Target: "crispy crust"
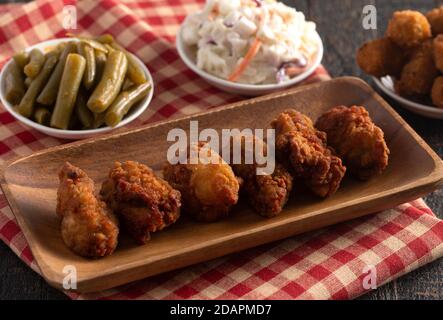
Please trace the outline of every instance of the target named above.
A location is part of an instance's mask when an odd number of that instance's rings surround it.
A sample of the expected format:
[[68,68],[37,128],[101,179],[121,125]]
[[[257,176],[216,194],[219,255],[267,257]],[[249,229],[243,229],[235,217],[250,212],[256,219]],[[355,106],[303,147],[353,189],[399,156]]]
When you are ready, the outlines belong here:
[[116,162],[110,172],[107,180],[103,183],[100,194],[110,207],[121,219],[125,227],[128,231],[136,240],[140,244],[144,244],[148,242],[150,238],[150,233],[159,231],[176,222],[180,216],[181,196],[179,191],[175,190],[165,181],[157,177],[149,167],[134,161],[129,161],[122,163]]
[[348,169],[362,180],[366,180],[380,173],[388,166],[389,150],[384,139],[384,134],[382,130],[374,124],[368,113],[364,107],[353,106],[351,107],[340,106],[332,109],[323,115],[317,120],[316,125],[318,129],[326,132],[328,136],[328,143],[336,150],[338,154],[343,160]]
[[396,84],[396,91],[403,96],[410,96],[410,97],[427,95],[431,92],[432,86],[435,79],[438,75],[438,71],[435,65],[433,56],[424,52],[426,51],[421,51],[421,53],[416,53],[412,59],[404,67],[399,80]]
[[441,6],[441,7],[433,9],[426,14],[426,18],[427,18],[431,26],[432,32],[435,36],[436,35],[443,33],[443,6]]
[[443,109],[443,76],[439,76],[441,77],[436,78],[434,82],[431,94],[433,104],[437,107]]
[[288,110],[279,115],[277,119],[273,121],[271,125],[276,131],[276,150],[278,158],[283,162],[286,162],[295,178],[302,179],[305,185],[309,188],[316,194],[321,197],[327,197],[335,193],[339,187],[346,170],[341,161],[335,154],[333,150],[326,145],[327,140],[325,133],[315,129],[311,120],[306,116],[295,110]]
[[[245,158],[247,152],[254,156],[255,148],[262,148],[263,155],[267,155],[267,147],[266,143],[257,137],[236,136],[232,138],[230,146],[231,150],[231,166],[235,174],[243,180],[242,189],[248,199],[250,204],[256,212],[265,217],[271,218],[276,216],[281,213],[288,200],[293,187],[293,178],[287,169],[281,164],[276,162],[273,173],[259,175],[257,171],[261,168],[264,169],[265,165],[259,165],[255,160],[255,156],[253,163],[246,163]],[[235,165],[233,157],[235,143],[241,144],[241,152],[242,156],[241,163]]]
[[60,183],[57,195],[57,206],[56,211],[58,215],[62,219],[61,226],[61,232],[63,240],[68,247],[78,254],[85,257],[98,258],[112,254],[117,245],[119,229],[118,222],[113,214],[106,206],[104,202],[96,198],[94,194],[94,183],[82,170],[66,162],[59,172],[59,177]]
[[431,26],[425,16],[418,11],[406,10],[404,11],[398,11],[394,13],[388,25],[387,31],[386,33],[387,37],[399,46],[403,48],[411,48],[417,46],[426,40],[432,37]]
[[386,38],[382,38],[365,43],[357,52],[357,63],[364,72],[375,77],[382,77],[388,75],[398,76],[406,62],[404,51],[402,50],[390,40]]
[[[198,221],[207,222],[213,222],[229,216],[232,207],[238,202],[240,185],[231,168],[216,152],[201,144],[198,146],[191,146],[199,153],[201,157],[197,159],[196,164],[191,164],[190,152],[188,155],[188,160],[187,164],[175,164],[177,165],[166,164],[163,170],[163,175],[168,182],[182,193],[185,212]],[[211,163],[207,164],[202,163],[202,157],[213,157],[217,160],[218,164]]]

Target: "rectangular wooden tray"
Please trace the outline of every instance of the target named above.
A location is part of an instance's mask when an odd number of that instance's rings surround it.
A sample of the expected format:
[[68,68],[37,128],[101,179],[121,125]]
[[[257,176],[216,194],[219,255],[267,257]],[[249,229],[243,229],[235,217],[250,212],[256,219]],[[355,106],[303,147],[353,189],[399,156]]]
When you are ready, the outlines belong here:
[[[441,160],[386,102],[361,80],[354,78],[341,78],[334,80],[250,100],[211,110],[205,113],[181,119],[159,123],[131,131],[55,147],[9,162],[2,168],[1,185],[45,279],[53,286],[62,289],[63,269],[66,265],[75,265],[78,275],[78,292],[88,292],[102,290],[160,273],[211,259],[259,245],[389,208],[432,192],[443,183],[443,166]],[[112,256],[99,260],[88,260],[75,255],[63,244],[59,230],[59,220],[55,214],[57,181],[57,173],[61,165],[67,160],[82,168],[98,183],[102,182],[114,161],[136,160],[147,164],[159,173],[166,160],[166,152],[171,143],[166,140],[167,132],[173,128],[189,129],[189,120],[198,120],[200,129],[209,128],[220,130],[224,128],[264,128],[279,113],[288,108],[295,108],[307,114],[314,119],[333,106],[354,104],[366,107],[377,125],[384,130],[391,153],[389,166],[383,175],[364,183],[347,177],[336,195],[324,201],[308,195],[295,193],[282,214],[275,219],[265,219],[252,212],[245,204],[240,204],[230,218],[214,224],[200,224],[183,217],[178,223],[164,231],[153,235],[152,239],[146,246],[138,246],[129,238],[122,236],[118,248]]]

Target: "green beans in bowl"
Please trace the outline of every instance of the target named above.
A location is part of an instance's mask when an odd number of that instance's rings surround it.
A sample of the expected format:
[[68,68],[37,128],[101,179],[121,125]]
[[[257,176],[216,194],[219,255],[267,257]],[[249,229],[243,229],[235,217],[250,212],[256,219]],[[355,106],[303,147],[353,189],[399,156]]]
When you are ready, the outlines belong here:
[[153,82],[150,72],[138,58],[124,49],[109,35],[103,35],[96,38],[77,37],[56,39],[43,42],[29,48],[25,51],[18,53],[4,65],[0,75],[0,99],[5,107],[16,119],[37,130],[52,136],[68,139],[81,139],[108,132],[131,122],[144,112],[151,102],[153,94]]

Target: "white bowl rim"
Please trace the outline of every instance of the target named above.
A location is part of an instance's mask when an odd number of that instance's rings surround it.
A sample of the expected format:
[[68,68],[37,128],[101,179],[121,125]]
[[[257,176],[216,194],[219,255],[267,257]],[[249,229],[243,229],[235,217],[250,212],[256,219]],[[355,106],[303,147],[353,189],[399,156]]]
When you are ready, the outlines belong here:
[[[154,92],[154,82],[151,74],[149,70],[145,65],[138,57],[131,53],[130,54],[132,55],[142,68],[151,84],[151,89],[147,97],[139,103],[138,109],[134,109],[132,113],[121,121],[117,126],[113,127],[106,126],[101,128],[82,130],[66,130],[49,127],[39,124],[21,115],[15,111],[13,106],[7,101],[3,94],[3,89],[4,73],[8,66],[11,62],[12,58],[7,61],[3,66],[0,72],[0,100],[7,111],[18,120],[27,125],[39,131],[52,136],[60,136],[62,135],[66,137],[85,136],[90,136],[108,132],[129,124],[141,115],[149,106],[152,100]],[[66,41],[78,41],[74,38],[70,38],[66,37],[64,38],[57,38],[41,42],[27,48],[23,51],[28,52],[35,48],[41,49],[47,47]]]
[[393,77],[387,76],[382,78],[372,77],[376,85],[386,94],[393,99],[413,109],[414,109],[431,114],[442,116],[443,114],[443,110],[433,106],[426,105],[416,102],[407,99],[397,94],[396,92],[385,86],[381,80]]
[[285,88],[292,85],[299,83],[307,78],[314,73],[321,63],[324,53],[324,47],[320,36],[317,31],[315,33],[316,41],[318,45],[317,53],[310,66],[301,74],[285,82],[274,84],[262,84],[256,85],[252,84],[238,83],[226,80],[213,75],[197,67],[197,65],[186,54],[184,48],[185,46],[182,40],[182,35],[183,23],[179,29],[176,39],[176,45],[179,55],[187,66],[200,76],[225,87],[243,90],[262,90],[264,91],[269,90],[271,91]]

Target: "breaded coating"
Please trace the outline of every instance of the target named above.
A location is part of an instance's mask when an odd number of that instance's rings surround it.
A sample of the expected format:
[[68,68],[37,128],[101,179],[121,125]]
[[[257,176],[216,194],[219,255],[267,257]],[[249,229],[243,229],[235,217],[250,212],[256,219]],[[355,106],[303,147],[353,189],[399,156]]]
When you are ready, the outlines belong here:
[[443,6],[441,6],[441,7],[433,9],[426,14],[426,16],[431,26],[432,32],[434,36],[443,33]]
[[432,37],[431,25],[423,14],[417,11],[407,10],[403,11],[398,11],[394,13],[388,25],[387,31],[386,33],[387,37],[399,46],[403,48],[411,48],[417,46],[426,40]]
[[357,63],[364,72],[375,77],[381,77],[389,75],[397,76],[400,75],[402,69],[406,62],[405,57],[405,52],[390,40],[386,38],[382,38],[365,43],[357,52]]
[[232,208],[238,201],[240,184],[230,166],[213,150],[201,143],[201,144],[191,146],[186,157],[188,162],[173,165],[168,163],[163,170],[163,176],[172,186],[181,192],[183,201],[184,211],[198,221],[207,222],[213,222],[228,216]]
[[434,80],[438,75],[438,71],[435,65],[434,60],[432,55],[426,54],[422,51],[417,54],[417,52],[412,60],[406,64],[402,71],[400,79],[396,84],[396,91],[403,96],[412,96],[410,97],[426,95],[430,94]]
[[314,193],[321,197],[327,197],[335,193],[339,187],[346,170],[342,163],[341,159],[337,157],[332,149],[327,146],[327,141],[325,133],[315,129],[311,120],[306,116],[295,110],[289,110],[282,113],[272,122],[272,126],[276,131],[276,152],[281,162],[286,161],[289,166],[294,177],[303,180],[306,186],[311,189]]
[[443,34],[434,38],[433,45],[433,56],[436,68],[441,72],[443,72]]
[[432,101],[435,106],[443,109],[443,76],[439,76],[441,77],[436,78],[434,82],[431,94]]
[[150,233],[160,231],[165,228],[176,222],[180,216],[181,196],[179,191],[175,190],[164,180],[156,176],[152,170],[147,166],[134,161],[127,161],[123,163],[116,162],[110,171],[108,178],[103,184],[100,193],[103,198],[109,206],[117,215],[121,220],[125,228],[135,239],[140,244],[146,244],[150,239]]
[[[236,136],[231,139],[230,148],[231,159],[230,160],[231,166],[235,174],[243,180],[242,189],[246,195],[252,208],[262,216],[270,218],[274,217],[281,213],[289,198],[293,185],[293,178],[287,169],[281,164],[274,159],[268,159],[268,161],[274,161],[275,164],[273,172],[267,172],[266,165],[257,163],[255,156],[255,149],[259,150],[263,156],[267,156],[267,146],[265,142],[257,137],[253,136]],[[234,153],[237,149],[236,145],[240,146],[241,156],[240,163],[235,163]],[[264,172],[258,172],[261,168]],[[246,159],[251,159],[251,161],[246,161]]]
[[66,161],[59,173],[59,177],[60,183],[57,194],[57,206],[56,211],[58,215],[62,220],[61,225],[61,233],[63,240],[68,247],[76,253],[82,256],[92,258],[99,258],[112,254],[117,246],[119,233],[118,222],[112,212],[107,208],[105,203],[97,198],[95,194],[94,182],[87,176],[85,172]]
[[326,133],[328,137],[328,144],[332,146],[343,160],[349,171],[361,179],[366,180],[373,176],[381,173],[388,165],[389,150],[384,139],[384,134],[382,130],[374,124],[367,111],[364,107],[353,106],[351,107],[340,106],[332,109],[320,117],[316,123],[316,127]]

